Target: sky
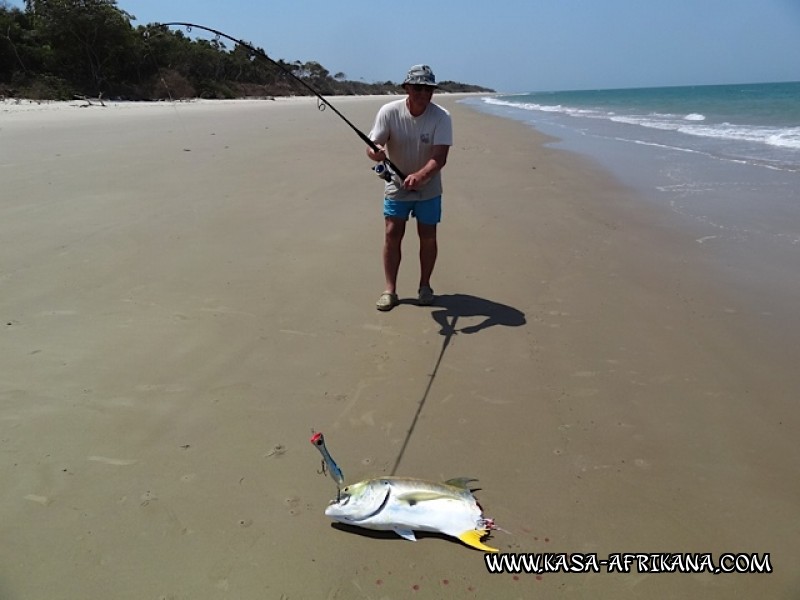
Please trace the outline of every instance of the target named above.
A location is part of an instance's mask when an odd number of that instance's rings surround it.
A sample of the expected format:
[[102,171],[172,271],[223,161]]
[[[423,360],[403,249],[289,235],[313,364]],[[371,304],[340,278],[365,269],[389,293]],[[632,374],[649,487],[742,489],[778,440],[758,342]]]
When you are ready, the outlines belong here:
[[[410,66],[422,63],[431,65],[438,79],[481,85],[502,92],[548,91],[787,81],[800,81],[800,0],[424,0],[327,0],[271,0],[265,3],[241,0],[117,0],[117,7],[137,17],[133,25],[184,20],[211,27],[263,48],[273,59],[317,61],[333,74],[343,72],[349,79],[370,82],[401,81]],[[24,7],[23,0],[7,0],[11,6]]]

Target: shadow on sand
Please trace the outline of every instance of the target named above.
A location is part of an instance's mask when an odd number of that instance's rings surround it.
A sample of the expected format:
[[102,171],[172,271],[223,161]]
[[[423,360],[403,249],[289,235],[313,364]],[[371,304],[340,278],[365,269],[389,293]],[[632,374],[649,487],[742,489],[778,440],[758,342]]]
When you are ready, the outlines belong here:
[[[518,327],[526,324],[525,313],[513,307],[475,296],[464,294],[438,295],[433,305],[432,317],[440,326],[440,334],[448,338],[457,333],[471,334],[493,326],[499,325],[511,327]],[[457,329],[456,325],[459,318],[474,317],[483,318],[483,322]]]
[[[397,534],[393,531],[387,530],[374,530],[345,524],[336,522],[331,523],[332,528],[340,531],[354,534],[376,540],[405,541]],[[415,530],[414,533],[417,540],[430,539],[439,539],[452,544],[469,548],[458,540],[442,533]]]
[[[419,402],[414,416],[390,475],[396,474],[414,431],[418,420],[436,377],[443,358],[453,336],[458,333],[471,334],[496,325],[515,327],[523,326],[526,322],[524,313],[512,307],[475,296],[462,294],[436,296],[431,315],[440,326],[440,335],[444,336],[441,350],[432,371],[426,388]],[[456,327],[459,318],[476,317],[484,319],[479,323],[458,329]]]

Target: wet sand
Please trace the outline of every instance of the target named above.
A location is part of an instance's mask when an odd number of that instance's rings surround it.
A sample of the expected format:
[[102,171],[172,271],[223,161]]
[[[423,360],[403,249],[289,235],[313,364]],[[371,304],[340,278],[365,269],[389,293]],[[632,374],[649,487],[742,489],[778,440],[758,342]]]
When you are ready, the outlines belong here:
[[[309,100],[0,112],[0,471],[0,598],[116,598],[122,599],[277,598],[791,598],[800,593],[798,509],[800,502],[797,356],[800,327],[782,299],[737,288],[720,275],[719,263],[673,215],[637,198],[587,161],[545,146],[548,139],[515,122],[484,115],[441,97],[454,116],[456,142],[445,171],[444,215],[434,287],[440,298],[433,307],[416,307],[416,243],[410,227],[400,277],[401,305],[385,315],[373,307],[381,288],[381,187],[357,138],[331,111],[319,112]],[[503,529],[490,542],[504,552],[625,553],[769,553],[773,574],[487,574],[482,554],[444,537],[422,535],[416,544],[388,534],[333,527],[323,513],[336,488],[319,470],[319,455],[308,441],[313,429],[322,431],[348,482],[391,473],[431,479],[478,477],[478,500]],[[367,131],[383,98],[344,99],[333,101],[358,127]]]

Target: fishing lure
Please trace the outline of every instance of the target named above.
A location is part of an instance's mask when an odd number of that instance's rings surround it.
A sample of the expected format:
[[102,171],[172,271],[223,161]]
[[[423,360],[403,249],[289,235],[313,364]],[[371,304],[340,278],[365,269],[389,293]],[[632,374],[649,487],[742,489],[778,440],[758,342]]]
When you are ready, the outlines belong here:
[[344,482],[344,477],[342,471],[332,457],[326,447],[324,437],[321,432],[315,432],[309,441],[318,449],[322,456],[322,473],[329,473],[334,480],[337,486],[337,503],[340,498],[341,488]]
[[[358,136],[363,141],[375,152],[382,152],[380,148],[365,134],[361,131],[325,98],[306,81],[297,76],[283,65],[269,57],[264,51],[242,40],[231,36],[213,28],[186,22],[168,22],[160,25],[167,26],[185,27],[189,32],[193,29],[200,29],[231,41],[247,49],[255,55],[265,59],[312,93],[318,99],[320,111],[327,107],[331,108]],[[394,173],[401,182],[407,177],[387,158],[384,162]],[[386,177],[378,173],[382,178]]]

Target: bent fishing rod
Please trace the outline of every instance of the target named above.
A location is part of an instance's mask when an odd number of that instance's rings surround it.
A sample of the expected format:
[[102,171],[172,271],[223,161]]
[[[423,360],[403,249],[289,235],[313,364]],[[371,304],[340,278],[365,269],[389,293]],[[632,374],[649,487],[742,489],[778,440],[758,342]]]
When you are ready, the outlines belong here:
[[[279,69],[313,94],[319,100],[320,111],[328,107],[348,125],[375,153],[383,152],[368,136],[361,131],[324,97],[309,84],[283,65],[271,58],[262,50],[244,41],[212,28],[187,22],[170,22],[159,24],[165,26],[184,27],[189,33],[194,29],[200,29],[213,34],[219,38],[225,38],[247,49],[253,54],[262,58]],[[402,182],[406,177],[388,157],[384,161],[385,165],[379,163],[373,168],[379,176],[387,181],[391,181],[391,174],[386,171],[387,165]]]

